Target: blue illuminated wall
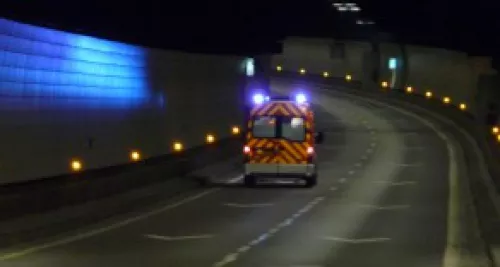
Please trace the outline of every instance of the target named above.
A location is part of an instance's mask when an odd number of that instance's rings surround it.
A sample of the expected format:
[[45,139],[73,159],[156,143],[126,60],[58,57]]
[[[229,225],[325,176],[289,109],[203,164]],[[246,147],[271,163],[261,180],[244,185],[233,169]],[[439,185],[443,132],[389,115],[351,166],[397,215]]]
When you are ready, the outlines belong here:
[[[3,107],[10,104],[4,100],[9,97],[48,97],[51,101],[46,101],[46,106],[69,105],[94,105],[125,108],[142,104],[149,99],[148,80],[146,70],[145,50],[141,48],[124,44],[95,38],[27,25],[0,18],[0,91]],[[57,99],[76,99],[79,101],[53,101]]]
[[129,162],[128,154],[131,149],[140,150],[144,157],[157,156],[171,152],[172,140],[181,140],[186,148],[202,144],[207,133],[215,134],[219,139],[228,136],[232,125],[241,123],[242,105],[241,96],[246,76],[239,68],[245,59],[236,57],[193,54],[146,48],[14,22],[0,18],[0,184],[33,179],[67,173],[70,159],[76,157],[83,160],[85,169],[109,166]]

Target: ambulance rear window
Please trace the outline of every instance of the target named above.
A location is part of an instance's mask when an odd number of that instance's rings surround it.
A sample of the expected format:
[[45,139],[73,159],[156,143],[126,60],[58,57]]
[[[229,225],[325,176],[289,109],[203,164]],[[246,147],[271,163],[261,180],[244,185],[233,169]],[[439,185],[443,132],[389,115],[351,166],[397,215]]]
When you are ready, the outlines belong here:
[[292,141],[304,141],[306,134],[305,122],[303,118],[299,117],[294,117],[278,116],[280,117],[272,116],[262,116],[254,118],[253,124],[252,135],[256,138],[281,138],[286,139]]
[[304,119],[299,117],[283,117],[281,125],[281,129],[282,133],[281,134],[283,138],[292,141],[301,141],[305,140],[306,132]]
[[277,121],[276,117],[272,116],[264,116],[256,118],[255,117],[253,124],[253,129],[252,133],[254,137],[259,138],[275,138],[277,133]]

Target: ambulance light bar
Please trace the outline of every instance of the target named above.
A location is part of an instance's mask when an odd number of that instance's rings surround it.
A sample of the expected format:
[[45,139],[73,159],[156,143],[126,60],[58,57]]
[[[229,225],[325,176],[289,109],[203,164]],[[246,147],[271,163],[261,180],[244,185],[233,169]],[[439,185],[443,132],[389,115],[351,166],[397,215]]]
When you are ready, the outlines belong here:
[[263,95],[263,94],[258,93],[253,95],[253,100],[254,104],[259,105],[265,102],[265,101],[269,101],[270,99],[270,97],[268,96]]
[[295,100],[298,104],[303,104],[307,102],[307,97],[304,95],[306,94],[300,93],[296,95]]

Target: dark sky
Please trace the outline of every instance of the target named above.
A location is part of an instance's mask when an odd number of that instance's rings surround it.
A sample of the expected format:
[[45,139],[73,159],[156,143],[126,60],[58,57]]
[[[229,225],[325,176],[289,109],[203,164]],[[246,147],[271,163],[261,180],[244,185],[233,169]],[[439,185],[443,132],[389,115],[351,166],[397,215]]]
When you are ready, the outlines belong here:
[[496,8],[492,0],[461,1],[437,0],[431,1],[397,0],[363,0],[353,1],[362,8],[362,12],[355,16],[372,19],[377,23],[374,27],[360,27],[354,23],[357,18],[352,15],[341,15],[333,9],[329,0],[267,0],[222,0],[218,1],[184,0],[166,0],[162,1],[142,0],[86,0],[2,0],[1,15],[7,17],[60,28],[154,47],[183,48],[190,50],[235,51],[263,51],[273,48],[275,42],[288,35],[310,35],[343,37],[348,38],[373,36],[373,32],[384,31],[390,33],[393,40],[465,50],[474,54],[493,54],[500,46],[500,15],[500,6]]

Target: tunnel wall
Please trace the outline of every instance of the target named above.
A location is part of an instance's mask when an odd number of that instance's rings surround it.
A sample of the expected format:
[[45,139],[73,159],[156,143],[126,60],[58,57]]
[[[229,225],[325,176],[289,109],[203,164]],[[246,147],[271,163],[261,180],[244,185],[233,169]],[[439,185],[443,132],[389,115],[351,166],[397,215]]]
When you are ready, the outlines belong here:
[[[391,82],[393,73],[388,67],[388,62],[391,57],[398,58],[398,65],[395,71],[394,88],[399,88],[411,86],[417,91],[422,92],[429,90],[436,96],[440,97],[449,96],[454,103],[466,103],[472,112],[476,112],[476,97],[478,88],[479,76],[483,74],[492,72],[490,59],[480,57],[471,57],[462,52],[443,49],[410,45],[401,45],[393,43],[379,43],[380,57],[373,56],[372,43],[354,41],[323,39],[310,39],[293,37],[285,40],[283,53],[273,58],[273,66],[282,66],[284,72],[298,72],[300,68],[306,69],[307,73],[318,75],[327,70],[334,77],[343,77],[348,73],[352,75],[353,80],[360,81],[369,86],[379,86],[382,81]],[[373,71],[378,66],[379,73],[378,77],[374,78]]]
[[220,56],[186,53],[146,48],[28,25],[0,18],[0,184],[30,180],[42,177],[64,174],[70,172],[69,163],[74,157],[82,161],[86,170],[129,162],[130,150],[139,150],[144,158],[166,154],[172,152],[172,142],[177,139],[187,148],[204,144],[206,133],[212,133],[218,138],[229,137],[231,125],[240,125],[242,121],[242,92],[246,79],[243,64],[244,58],[233,56]]

